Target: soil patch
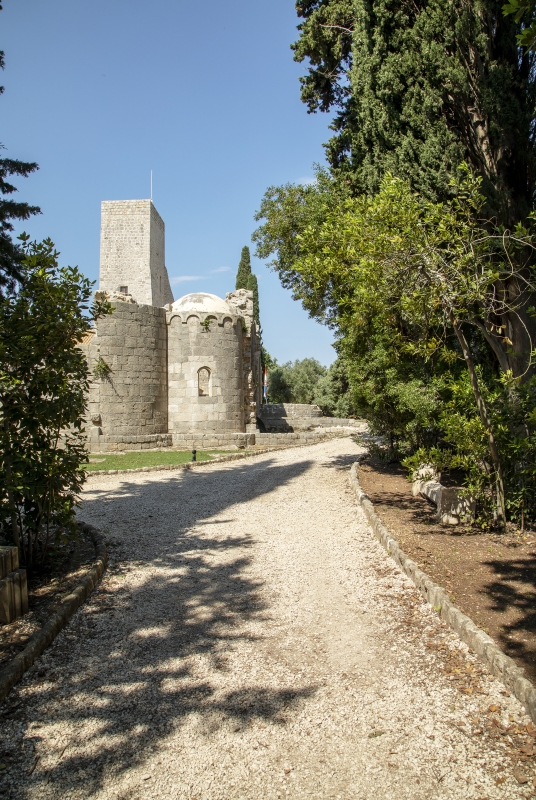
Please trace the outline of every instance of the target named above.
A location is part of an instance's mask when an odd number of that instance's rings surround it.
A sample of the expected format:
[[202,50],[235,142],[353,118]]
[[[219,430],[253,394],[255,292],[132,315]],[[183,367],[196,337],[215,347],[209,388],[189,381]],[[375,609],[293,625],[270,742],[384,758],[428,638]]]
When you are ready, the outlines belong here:
[[95,560],[96,554],[95,546],[88,534],[80,533],[76,540],[71,540],[65,543],[58,543],[50,554],[45,565],[35,570],[28,580],[28,589],[29,611],[24,617],[0,628],[0,669],[25,647],[30,637],[45,624],[64,598],[76,587],[87,568]]
[[498,534],[485,532],[473,527],[442,525],[436,521],[436,507],[424,498],[412,496],[411,485],[406,476],[407,472],[398,464],[388,464],[370,459],[360,465],[358,475],[361,486],[369,497],[383,523],[404,550],[430,577],[447,591],[456,605],[497,642],[504,652],[525,668],[528,677],[536,681],[536,532]]

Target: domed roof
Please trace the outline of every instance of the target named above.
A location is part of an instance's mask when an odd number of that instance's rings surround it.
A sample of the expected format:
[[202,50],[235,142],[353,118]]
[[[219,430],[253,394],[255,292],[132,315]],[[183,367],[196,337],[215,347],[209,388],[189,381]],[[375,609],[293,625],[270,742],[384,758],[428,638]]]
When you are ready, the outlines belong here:
[[204,313],[231,314],[235,313],[225,300],[213,294],[200,292],[188,294],[175,301],[172,306],[172,311],[183,312],[196,311]]

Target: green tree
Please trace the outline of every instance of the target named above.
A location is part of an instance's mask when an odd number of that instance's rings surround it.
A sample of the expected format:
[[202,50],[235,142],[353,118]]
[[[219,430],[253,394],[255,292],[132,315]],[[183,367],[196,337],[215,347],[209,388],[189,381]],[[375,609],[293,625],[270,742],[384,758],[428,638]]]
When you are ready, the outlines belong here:
[[[355,415],[355,404],[350,387],[348,371],[349,365],[346,359],[339,353],[336,360],[331,364],[326,373],[318,378],[314,390],[312,402],[320,407],[325,415],[346,418]],[[342,350],[342,342],[338,346]]]
[[314,398],[318,383],[327,373],[327,369],[314,358],[307,358],[300,360],[290,361],[280,365],[274,359],[268,370],[268,392],[269,402],[286,403],[298,403],[309,404],[314,402]]
[[248,246],[244,246],[242,249],[241,256],[236,277],[236,290],[241,289],[248,289],[248,281],[252,273],[251,266],[250,250]]
[[433,202],[451,197],[450,180],[463,160],[469,163],[476,175],[482,176],[488,215],[495,215],[499,223],[511,225],[524,220],[533,207],[536,143],[532,132],[536,91],[535,54],[520,51],[516,38],[522,27],[512,16],[506,17],[498,0],[424,0],[414,3],[397,0],[298,0],[296,6],[301,22],[299,40],[293,45],[296,61],[310,60],[308,75],[302,79],[302,98],[311,111],[337,110],[332,127],[336,133],[327,145],[327,158],[335,174],[357,193],[377,191],[387,171],[408,181],[412,187]]
[[[503,457],[499,451],[497,429],[489,409],[479,367],[487,368],[493,354],[496,379],[515,385],[506,355],[511,344],[507,322],[519,313],[518,294],[497,293],[497,286],[510,281],[534,291],[534,269],[514,266],[529,258],[534,247],[532,235],[520,225],[512,235],[501,229],[481,226],[479,215],[484,199],[480,192],[481,181],[468,175],[459,183],[452,182],[453,199],[447,203],[431,203],[414,194],[407,182],[386,176],[377,195],[364,195],[342,201],[338,208],[324,209],[324,223],[303,226],[298,236],[299,255],[285,275],[295,294],[314,316],[334,323],[348,346],[362,361],[373,343],[376,355],[383,340],[390,361],[404,360],[413,365],[414,373],[404,375],[398,390],[398,405],[402,400],[417,420],[417,398],[422,397],[425,427],[433,401],[434,386],[425,380],[423,364],[430,363],[433,378],[440,372],[434,362],[449,364],[463,358],[473,394],[473,402],[485,436],[496,492],[497,515],[505,519],[505,501]],[[376,379],[372,383],[381,392],[383,405],[391,392]],[[274,239],[269,228],[265,242],[260,235],[260,245],[273,246]]]
[[287,381],[286,376],[285,369],[276,363],[268,371],[268,389],[267,394],[269,403],[286,403],[291,401],[291,389]]
[[285,363],[283,367],[286,380],[290,388],[290,402],[297,403],[310,404],[314,402],[315,391],[319,380],[326,375],[327,370],[316,358],[304,358],[304,359]]
[[510,0],[503,7],[503,12],[505,16],[510,15],[515,15],[516,22],[521,22],[523,25],[521,32],[517,36],[519,44],[529,49],[533,49],[536,44],[536,0]]
[[[336,133],[327,144],[327,156],[334,178],[354,194],[377,192],[383,178],[388,172],[407,181],[414,190],[433,202],[450,199],[458,165],[464,160],[482,180],[482,191],[486,199],[485,214],[499,224],[512,228],[532,211],[536,176],[534,122],[536,95],[536,53],[521,50],[517,39],[524,29],[519,17],[503,15],[503,3],[496,0],[424,0],[414,3],[396,0],[311,0],[295,4],[302,21],[299,40],[293,45],[296,60],[311,62],[307,77],[302,79],[302,98],[311,112],[336,110],[332,127]],[[522,291],[517,313],[507,319],[512,345],[506,357],[515,374],[525,374],[531,339],[536,340],[536,320],[529,310],[536,302],[530,292]],[[518,288],[507,279],[496,291],[515,292]],[[531,4],[520,2],[519,7],[533,19]]]
[[265,366],[269,370],[277,366],[277,359],[273,358],[268,352],[265,347],[261,343],[261,364],[264,371]]
[[[5,286],[12,286],[14,281],[20,277],[19,267],[24,255],[21,247],[12,240],[13,220],[26,220],[32,215],[40,213],[40,209],[25,202],[17,202],[12,199],[12,195],[18,190],[9,180],[10,176],[26,177],[39,168],[35,162],[25,162],[8,158],[0,158],[0,294]],[[4,69],[5,63],[4,52],[0,50],[0,68]],[[0,85],[0,94],[4,93],[4,87]],[[0,144],[0,149],[4,149],[4,145]],[[0,12],[2,7],[0,3]]]
[[19,266],[21,281],[8,287],[0,300],[0,530],[4,538],[18,545],[22,562],[30,569],[44,559],[54,537],[68,535],[74,524],[74,510],[84,477],[81,466],[87,459],[83,426],[88,385],[88,366],[77,343],[90,328],[93,319],[109,310],[108,304],[97,304],[90,309],[91,283],[75,268],[58,266],[57,253],[52,242],[32,243],[22,236],[23,259]]
[[257,329],[260,330],[260,316],[259,299],[258,280],[255,274],[253,273],[249,275],[247,283],[247,289],[253,291],[253,312],[255,321],[257,325]]

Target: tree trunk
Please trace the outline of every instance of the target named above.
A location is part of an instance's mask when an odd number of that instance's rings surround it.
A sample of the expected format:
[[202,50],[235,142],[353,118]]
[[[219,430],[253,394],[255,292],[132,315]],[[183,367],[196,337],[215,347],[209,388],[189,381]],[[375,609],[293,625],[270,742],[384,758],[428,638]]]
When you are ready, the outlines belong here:
[[478,378],[473,360],[468,343],[463,332],[454,316],[453,312],[449,309],[449,316],[462,350],[469,374],[473,391],[480,417],[488,435],[489,449],[494,468],[496,474],[497,492],[497,508],[498,516],[504,529],[506,523],[505,500],[504,485],[500,458],[491,423],[486,406],[479,387]]

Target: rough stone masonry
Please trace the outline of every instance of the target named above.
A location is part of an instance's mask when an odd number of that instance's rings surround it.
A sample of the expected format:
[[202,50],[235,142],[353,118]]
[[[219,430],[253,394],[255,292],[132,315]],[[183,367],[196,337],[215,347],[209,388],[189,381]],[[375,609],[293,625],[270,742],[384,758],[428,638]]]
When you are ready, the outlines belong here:
[[100,296],[109,299],[114,308],[113,313],[99,320],[81,344],[93,375],[88,400],[89,450],[101,452],[167,447],[246,446],[256,430],[257,408],[261,400],[261,354],[260,339],[253,313],[253,293],[243,289],[228,294],[225,300],[209,293],[193,293],[174,302],[165,262],[165,225],[150,199],[102,202],[101,233]]
[[191,293],[174,301],[165,262],[165,224],[150,200],[103,201],[101,228],[100,297],[108,299],[114,308],[112,315],[101,318],[81,343],[92,373],[88,402],[88,444],[91,452],[103,452],[163,448],[198,449],[279,445],[317,441],[362,427],[356,420],[325,419],[317,406],[262,403],[261,339],[253,314],[253,292],[243,289],[228,293],[224,299],[209,293]]

